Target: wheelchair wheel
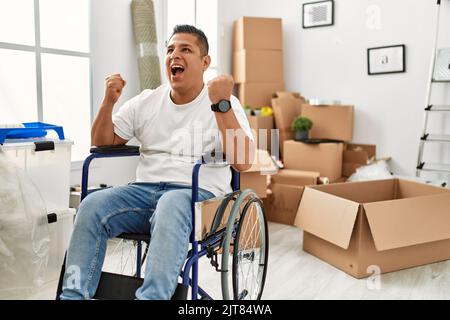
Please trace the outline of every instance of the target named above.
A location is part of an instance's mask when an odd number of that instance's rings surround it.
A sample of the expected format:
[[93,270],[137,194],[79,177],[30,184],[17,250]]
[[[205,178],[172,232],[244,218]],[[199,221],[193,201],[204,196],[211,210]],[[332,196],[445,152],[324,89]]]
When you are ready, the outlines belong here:
[[[268,232],[267,223],[263,206],[261,201],[252,190],[248,189],[242,192],[235,202],[231,211],[228,222],[222,247],[222,294],[224,300],[232,299],[239,300],[257,300],[261,299],[264,287],[267,269],[268,253]],[[232,290],[229,289],[231,284]],[[232,274],[230,278],[230,270]]]

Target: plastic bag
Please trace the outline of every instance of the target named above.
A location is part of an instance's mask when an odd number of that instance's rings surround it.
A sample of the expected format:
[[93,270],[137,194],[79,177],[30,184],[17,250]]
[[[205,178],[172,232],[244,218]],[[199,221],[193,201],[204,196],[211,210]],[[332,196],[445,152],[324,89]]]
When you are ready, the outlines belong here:
[[350,182],[359,181],[380,180],[393,178],[388,165],[385,160],[380,160],[368,165],[360,167],[346,180]]
[[0,149],[0,298],[5,299],[11,298],[13,299],[22,298],[44,283],[49,251],[50,240],[45,203],[36,187],[23,169],[16,166],[13,162],[8,160],[8,155]]

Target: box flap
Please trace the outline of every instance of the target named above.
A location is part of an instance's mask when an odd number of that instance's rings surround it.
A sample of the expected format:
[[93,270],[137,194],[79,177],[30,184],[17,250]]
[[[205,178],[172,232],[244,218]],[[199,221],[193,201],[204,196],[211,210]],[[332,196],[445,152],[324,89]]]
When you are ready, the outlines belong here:
[[450,193],[444,193],[435,195],[420,197],[395,200],[364,204],[364,207],[376,248],[380,251],[436,241],[450,238]]
[[299,94],[300,93],[294,92],[282,91],[278,91],[273,94],[273,98],[286,98],[297,99],[301,99],[304,101],[305,101],[304,97]]
[[397,179],[387,179],[385,180],[377,180],[341,183],[336,183],[325,185],[311,186],[311,188],[335,195],[335,196],[350,200],[359,203],[365,203],[390,200],[395,199],[395,187]]
[[294,119],[301,114],[301,107],[304,101],[304,100],[298,98],[287,97],[275,98],[271,100],[276,126],[280,130],[287,129],[291,130],[291,126]]
[[247,170],[244,172],[259,172],[264,175],[273,174],[277,173],[278,169],[278,168],[270,156],[267,150],[257,149],[257,151],[255,154],[254,162],[251,167]]
[[355,202],[348,200],[307,187],[305,187],[295,221],[295,225],[306,231],[334,244],[342,248],[348,249],[349,244],[359,208],[359,204]]

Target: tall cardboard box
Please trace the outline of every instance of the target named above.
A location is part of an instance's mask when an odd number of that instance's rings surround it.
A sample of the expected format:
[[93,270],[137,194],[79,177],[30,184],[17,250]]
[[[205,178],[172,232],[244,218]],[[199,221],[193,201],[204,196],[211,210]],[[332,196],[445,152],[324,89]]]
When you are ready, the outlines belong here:
[[308,104],[302,105],[302,116],[309,118],[313,122],[313,126],[309,133],[311,139],[334,139],[344,141],[352,141],[353,129],[354,107],[346,105],[336,105],[314,106]]
[[295,118],[301,114],[301,108],[305,101],[305,100],[300,94],[291,92],[276,92],[273,99],[271,100],[272,104],[273,111],[275,119],[275,125],[278,130],[279,128],[279,143],[280,147],[281,155],[283,155],[283,147],[284,141],[288,140],[292,140],[294,137],[294,133],[291,128],[292,123]]
[[238,51],[244,49],[275,50],[283,50],[282,39],[282,20],[278,18],[242,17],[234,22],[234,34],[233,51]]
[[311,172],[285,169],[281,169],[276,175],[271,176],[271,192],[264,200],[265,211],[268,220],[274,222],[290,225],[293,225],[295,219],[299,204],[305,185],[315,185],[319,176],[319,172]]
[[384,273],[411,267],[450,259],[450,190],[438,187],[400,179],[389,179],[305,187],[295,221],[295,225],[304,230],[303,250],[319,258],[357,278],[370,277],[374,266]]
[[284,165],[286,169],[302,170],[307,171],[315,171],[320,173],[320,176],[328,178],[330,182],[335,182],[342,177],[342,167],[343,143],[331,143],[309,144],[290,140],[284,141],[284,153],[283,155]]
[[237,84],[237,94],[240,101],[242,105],[248,105],[252,107],[252,109],[271,105],[271,100],[274,93],[278,91],[284,90],[284,83],[282,82],[280,83],[245,83]]
[[376,146],[367,144],[346,144],[343,153],[343,160],[342,175],[345,177],[349,177],[360,167],[369,164],[369,162],[375,160],[376,156]]
[[274,129],[274,120],[272,116],[247,116],[248,120],[254,136],[256,144],[258,149],[267,150],[271,154],[272,129]]
[[283,52],[278,50],[264,50],[242,49],[244,50],[237,51],[233,53],[233,75],[235,83],[266,83],[270,82],[275,83],[284,83],[283,68]]

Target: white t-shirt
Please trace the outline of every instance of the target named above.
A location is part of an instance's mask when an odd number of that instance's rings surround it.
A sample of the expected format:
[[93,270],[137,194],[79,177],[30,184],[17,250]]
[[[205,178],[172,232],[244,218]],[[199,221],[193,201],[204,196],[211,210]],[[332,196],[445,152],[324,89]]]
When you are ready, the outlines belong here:
[[[145,90],[125,103],[113,116],[114,130],[117,135],[126,140],[136,137],[141,144],[140,150],[141,154],[136,173],[136,182],[170,182],[191,185],[193,165],[203,154],[208,153],[215,148],[216,152],[222,150],[218,133],[218,128],[214,113],[211,109],[211,105],[206,84],[195,100],[183,105],[175,105],[170,96],[170,85],[163,85],[154,90]],[[213,193],[217,196],[231,192],[231,172],[229,167],[213,167],[202,166],[200,170],[199,186]],[[253,139],[250,127],[244,111],[237,97],[231,96],[231,104],[235,115],[241,127],[247,136]]]

